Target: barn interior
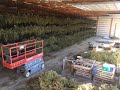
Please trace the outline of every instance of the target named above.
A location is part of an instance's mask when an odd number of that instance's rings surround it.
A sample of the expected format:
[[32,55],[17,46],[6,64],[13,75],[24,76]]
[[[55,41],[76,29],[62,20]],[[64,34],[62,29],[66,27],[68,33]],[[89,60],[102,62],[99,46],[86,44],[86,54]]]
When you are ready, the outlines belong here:
[[[73,78],[80,82],[80,87],[85,84],[87,86],[91,82],[94,86],[93,82],[96,81],[95,84],[107,82],[108,83],[113,83],[113,86],[102,86],[105,87],[109,87],[109,89],[113,88],[114,84],[118,86],[115,88],[120,88],[120,63],[120,34],[120,0],[0,0],[0,47],[7,44],[19,42],[27,40],[35,39],[39,40],[44,39],[44,45],[45,65],[45,70],[48,71],[53,70],[63,76]],[[19,90],[18,88],[29,86],[26,90],[32,90],[31,87],[36,90],[37,84],[34,86],[34,81],[36,80],[38,84],[40,80],[46,81],[40,77],[38,82],[35,78],[29,81],[30,80],[24,78],[8,69],[3,68],[2,59],[2,55],[0,55],[0,71],[3,71],[0,77],[1,78],[0,83],[0,87],[4,90]],[[84,79],[70,74],[72,72],[67,72],[68,68],[63,74],[63,69],[65,70],[65,63],[67,61],[69,70],[73,72],[75,68],[76,69],[75,65],[84,65],[80,67],[81,71],[75,72],[83,76],[89,77]],[[99,71],[102,74],[98,77],[102,77],[102,79],[97,77],[92,81],[91,71],[93,70],[93,65],[98,65],[101,64]],[[113,67],[113,72],[109,72],[105,68],[102,73],[102,66],[108,65],[106,63],[110,64],[111,67]],[[39,76],[39,73],[32,76],[33,77]],[[14,61],[12,64],[9,59],[9,63],[14,65]],[[69,83],[71,88],[73,83]],[[78,60],[78,63],[73,61]],[[69,85],[66,84],[66,87],[69,87]],[[92,89],[86,89],[85,90],[94,90]],[[88,55],[90,59],[86,59],[87,58]],[[50,75],[54,74],[53,71]],[[91,47],[92,49],[93,52],[91,52]],[[29,83],[26,84],[27,80]],[[60,89],[54,89],[54,90],[58,90]],[[77,89],[79,90],[83,90],[83,89]],[[103,72],[106,70],[106,73]],[[71,90],[70,87],[68,90]],[[71,89],[74,90],[78,90],[76,89]],[[71,70],[71,66],[73,66],[72,68]],[[98,79],[100,79],[98,83]],[[16,89],[13,88],[16,87]],[[59,90],[65,90],[61,89]],[[116,89],[114,90],[120,90]],[[1,49],[0,52],[1,54]],[[98,84],[101,85],[103,84]],[[106,89],[101,89],[104,90]]]

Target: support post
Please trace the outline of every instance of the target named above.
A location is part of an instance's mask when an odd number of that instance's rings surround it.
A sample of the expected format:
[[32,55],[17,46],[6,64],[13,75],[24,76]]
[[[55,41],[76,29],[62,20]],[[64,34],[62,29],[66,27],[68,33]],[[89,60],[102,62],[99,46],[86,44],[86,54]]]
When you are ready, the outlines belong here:
[[63,60],[63,71],[65,68],[65,66],[67,58],[66,56]]

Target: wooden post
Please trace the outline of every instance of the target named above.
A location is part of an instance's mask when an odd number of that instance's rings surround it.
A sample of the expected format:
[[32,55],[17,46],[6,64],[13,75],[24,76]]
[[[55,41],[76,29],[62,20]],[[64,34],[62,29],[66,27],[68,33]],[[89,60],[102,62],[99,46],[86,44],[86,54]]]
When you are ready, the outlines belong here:
[[66,56],[63,60],[63,71],[65,69],[65,65],[67,58]]
[[117,64],[117,68],[116,72],[119,73],[120,73],[120,64]]
[[109,38],[111,35],[111,31],[113,22],[113,18],[112,17],[111,21],[109,33]]
[[118,82],[118,86],[120,86],[120,77],[119,75]]
[[97,31],[98,27],[99,17],[98,15],[97,20],[96,25],[97,23],[96,28],[96,36],[98,31],[98,29]]

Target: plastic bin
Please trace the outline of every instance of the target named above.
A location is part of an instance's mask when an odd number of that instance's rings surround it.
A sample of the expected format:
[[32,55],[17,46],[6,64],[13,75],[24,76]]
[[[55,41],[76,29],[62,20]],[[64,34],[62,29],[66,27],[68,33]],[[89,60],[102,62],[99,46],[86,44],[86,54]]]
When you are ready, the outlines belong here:
[[104,71],[113,72],[114,68],[115,70],[115,65],[111,64],[104,63],[102,67],[102,68]]
[[109,65],[106,63],[104,63],[102,67],[102,70],[106,71],[110,71]]

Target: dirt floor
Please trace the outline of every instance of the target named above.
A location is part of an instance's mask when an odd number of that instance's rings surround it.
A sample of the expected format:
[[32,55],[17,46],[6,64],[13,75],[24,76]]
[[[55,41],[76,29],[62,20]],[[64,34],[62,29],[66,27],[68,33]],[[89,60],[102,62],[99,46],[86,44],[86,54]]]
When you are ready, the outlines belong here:
[[[62,72],[62,61],[65,56],[72,55],[76,55],[80,53],[81,52],[88,50],[88,42],[94,39],[94,37],[90,38],[80,43],[77,43],[71,46],[57,52],[54,52],[46,56],[45,57],[46,60],[49,60],[45,62],[45,69],[44,71],[54,70],[58,72],[60,74],[64,76],[70,77],[73,78],[71,77],[76,78],[74,77],[70,74],[66,74]],[[0,78],[0,90],[19,90],[20,88],[25,86],[25,82],[32,77],[34,77],[40,74],[40,72],[36,73],[37,74],[32,75],[28,78],[26,78],[21,75],[15,74],[17,73],[13,70],[5,69],[1,71]],[[84,81],[88,82],[88,81],[82,78],[81,77],[80,81]]]

